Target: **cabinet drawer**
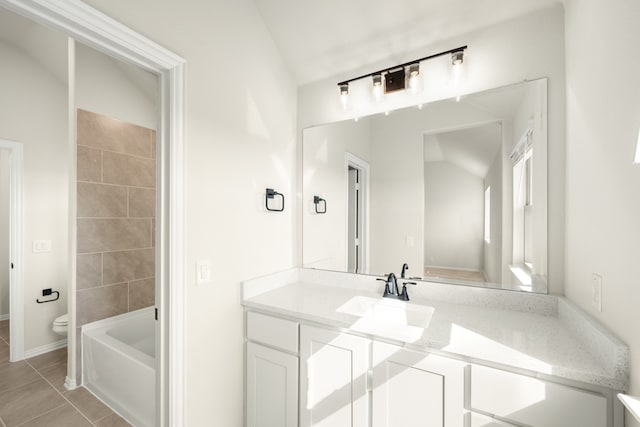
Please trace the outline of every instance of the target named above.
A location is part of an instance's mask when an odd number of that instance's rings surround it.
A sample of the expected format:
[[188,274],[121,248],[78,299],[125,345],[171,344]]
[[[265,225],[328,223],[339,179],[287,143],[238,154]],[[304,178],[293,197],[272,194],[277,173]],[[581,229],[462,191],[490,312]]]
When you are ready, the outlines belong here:
[[246,316],[247,326],[247,339],[262,343],[294,353],[298,353],[298,323],[293,321],[273,317],[253,312],[247,312]]
[[489,413],[514,422],[539,427],[565,427],[569,426],[592,427],[600,427],[607,426],[607,399],[602,395],[525,376],[490,368],[474,365],[471,369],[470,409]]

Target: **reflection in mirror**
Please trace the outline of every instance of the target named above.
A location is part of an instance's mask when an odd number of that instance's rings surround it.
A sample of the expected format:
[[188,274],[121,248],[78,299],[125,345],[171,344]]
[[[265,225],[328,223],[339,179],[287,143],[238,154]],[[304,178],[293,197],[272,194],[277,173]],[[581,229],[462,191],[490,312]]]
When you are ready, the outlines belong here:
[[[407,277],[439,282],[492,287],[543,293],[547,291],[547,135],[546,78],[465,96],[458,101],[451,99],[377,115],[304,129],[303,136],[303,262],[304,267],[378,275],[398,272],[405,262],[410,268]],[[326,200],[329,208],[325,214],[316,214],[314,196]]]

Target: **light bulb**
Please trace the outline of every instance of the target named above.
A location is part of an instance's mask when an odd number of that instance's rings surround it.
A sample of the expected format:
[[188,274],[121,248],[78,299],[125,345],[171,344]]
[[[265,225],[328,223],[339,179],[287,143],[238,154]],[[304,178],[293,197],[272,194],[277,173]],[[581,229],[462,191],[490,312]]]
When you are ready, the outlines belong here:
[[342,108],[346,110],[348,103],[348,96],[349,90],[348,83],[344,83],[346,84],[339,84],[340,102],[341,100]]
[[373,74],[372,77],[372,88],[374,97],[377,101],[381,99],[382,93],[382,75],[380,74]]
[[419,65],[420,64],[417,63],[409,65],[409,86],[412,92],[415,93],[418,91],[419,77],[420,72],[419,69]]
[[423,108],[423,104],[418,104],[418,106],[417,106],[419,110],[422,110]]
[[385,113],[385,116],[389,116],[390,112],[391,111],[385,111],[384,115]]

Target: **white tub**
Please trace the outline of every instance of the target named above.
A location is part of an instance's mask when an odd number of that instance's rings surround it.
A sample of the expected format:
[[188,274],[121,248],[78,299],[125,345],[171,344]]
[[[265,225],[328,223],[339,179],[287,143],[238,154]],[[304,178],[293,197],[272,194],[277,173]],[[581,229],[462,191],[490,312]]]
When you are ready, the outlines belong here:
[[155,425],[156,391],[155,332],[154,307],[144,309],[84,325],[82,329],[82,382],[85,387],[134,425],[151,427]]

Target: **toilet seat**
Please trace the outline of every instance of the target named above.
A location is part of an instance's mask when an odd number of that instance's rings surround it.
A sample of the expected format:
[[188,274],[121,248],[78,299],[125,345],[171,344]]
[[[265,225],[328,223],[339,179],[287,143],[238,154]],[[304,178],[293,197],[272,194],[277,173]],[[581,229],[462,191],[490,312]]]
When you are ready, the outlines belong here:
[[63,314],[54,320],[53,325],[56,326],[68,326],[68,314]]

